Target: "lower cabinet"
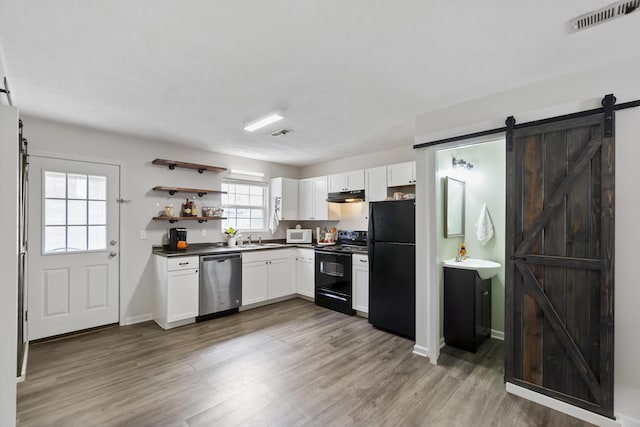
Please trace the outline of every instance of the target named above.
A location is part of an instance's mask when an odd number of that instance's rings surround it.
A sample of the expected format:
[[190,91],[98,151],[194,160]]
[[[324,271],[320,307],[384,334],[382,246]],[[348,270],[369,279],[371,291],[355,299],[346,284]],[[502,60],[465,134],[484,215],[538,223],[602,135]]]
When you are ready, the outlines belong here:
[[352,283],[353,291],[352,308],[357,311],[365,313],[368,313],[369,297],[369,279],[368,256],[364,255],[354,254],[352,257]]
[[315,253],[313,249],[301,249],[297,249],[296,264],[296,292],[301,295],[311,298],[315,298]]
[[288,249],[284,250],[260,251],[243,253],[242,278],[242,306],[262,302],[271,299],[294,294],[292,250]]
[[167,329],[194,322],[198,314],[199,278],[199,257],[166,257],[155,255],[155,300],[154,319],[162,328]]
[[490,337],[491,331],[491,279],[482,280],[475,271],[444,267],[444,338],[447,345],[475,353],[479,345],[486,339]]

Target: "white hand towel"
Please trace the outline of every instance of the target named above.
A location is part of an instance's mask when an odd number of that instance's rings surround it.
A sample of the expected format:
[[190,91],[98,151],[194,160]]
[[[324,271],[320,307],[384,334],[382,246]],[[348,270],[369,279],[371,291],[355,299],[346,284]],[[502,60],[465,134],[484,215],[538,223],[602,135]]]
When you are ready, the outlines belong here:
[[484,203],[481,209],[480,215],[476,224],[476,235],[479,241],[482,246],[486,245],[491,239],[493,237],[494,233],[493,225],[488,211],[486,203]]
[[277,196],[274,200],[274,204],[273,209],[270,216],[269,227],[270,230],[272,234],[275,234],[279,226],[279,224],[278,213],[280,200]]

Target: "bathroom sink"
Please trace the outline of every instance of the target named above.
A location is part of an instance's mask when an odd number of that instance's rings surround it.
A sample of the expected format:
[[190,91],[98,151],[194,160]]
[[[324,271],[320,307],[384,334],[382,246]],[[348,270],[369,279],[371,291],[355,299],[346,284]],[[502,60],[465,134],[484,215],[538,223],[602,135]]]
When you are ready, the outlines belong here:
[[501,264],[487,260],[469,258],[463,261],[457,261],[454,259],[446,260],[442,263],[446,267],[472,270],[476,270],[481,279],[488,279],[496,275],[500,269]]

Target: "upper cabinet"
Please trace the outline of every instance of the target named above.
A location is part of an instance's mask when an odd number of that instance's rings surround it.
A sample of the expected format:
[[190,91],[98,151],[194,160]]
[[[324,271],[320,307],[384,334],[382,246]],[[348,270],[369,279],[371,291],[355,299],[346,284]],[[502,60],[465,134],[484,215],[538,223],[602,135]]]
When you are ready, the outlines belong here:
[[294,179],[279,177],[271,179],[271,213],[275,209],[277,213],[278,220],[298,220],[298,189],[299,181]]
[[298,220],[338,220],[340,217],[340,212],[338,207],[327,202],[328,184],[328,179],[326,176],[318,177],[299,180],[298,193],[299,197],[298,214]]
[[385,165],[380,167],[370,168],[365,170],[365,195],[367,202],[376,201],[384,201],[387,195],[387,168]]
[[415,185],[416,181],[415,166],[415,161],[407,162],[390,165],[387,166],[387,186],[391,187],[413,185]]
[[337,192],[359,190],[364,190],[365,188],[364,170],[360,169],[355,171],[331,175],[328,178],[328,192],[332,193]]

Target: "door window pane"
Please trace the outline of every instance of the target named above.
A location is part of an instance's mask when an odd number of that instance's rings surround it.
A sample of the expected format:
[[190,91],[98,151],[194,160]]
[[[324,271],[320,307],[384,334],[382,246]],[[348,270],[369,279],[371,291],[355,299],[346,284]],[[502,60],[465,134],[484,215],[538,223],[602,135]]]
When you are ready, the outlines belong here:
[[68,194],[68,199],[87,199],[87,175],[68,174],[67,182]]
[[57,172],[46,171],[44,172],[45,178],[44,177],[45,185],[45,197],[50,198],[66,198],[66,174]]
[[107,176],[75,174],[51,171],[44,171],[44,180],[43,204],[44,208],[43,235],[43,247],[44,253],[60,253],[107,249]]
[[87,250],[87,226],[69,226],[67,230],[68,236],[68,244],[67,251],[82,251]]
[[45,201],[45,217],[44,219],[45,225],[66,225],[66,200],[49,199]]
[[106,249],[107,245],[106,226],[88,226],[88,250],[97,250]]
[[87,225],[87,202],[83,200],[68,200],[68,216],[67,223],[71,225]]
[[94,200],[106,200],[107,185],[107,181],[106,177],[102,176],[89,176],[89,185],[88,189],[89,191],[88,198]]
[[44,249],[45,253],[66,252],[66,227],[54,226],[52,227],[45,227],[45,244]]
[[99,225],[106,224],[106,219],[107,215],[106,214],[106,202],[102,201],[89,201],[89,208],[88,213],[89,219],[88,223],[90,224]]

